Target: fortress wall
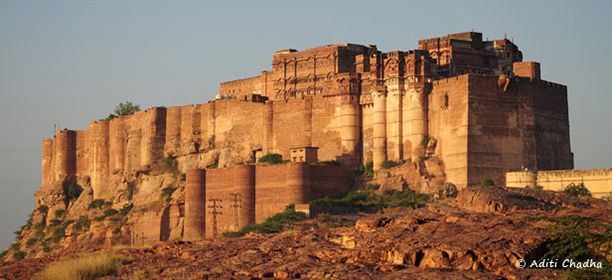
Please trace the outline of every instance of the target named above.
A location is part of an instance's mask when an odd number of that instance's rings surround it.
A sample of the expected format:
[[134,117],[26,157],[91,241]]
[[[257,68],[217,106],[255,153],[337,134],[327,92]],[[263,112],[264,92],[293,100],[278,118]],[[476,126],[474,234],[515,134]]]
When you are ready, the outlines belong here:
[[409,130],[407,134],[409,143],[405,146],[411,146],[410,157],[413,161],[417,161],[420,157],[425,155],[425,148],[422,143],[423,142],[423,138],[429,134],[428,127],[428,96],[424,88],[417,87],[413,87],[406,90],[406,95],[408,95],[407,104],[402,105],[406,108],[402,117],[407,123],[406,125]]
[[200,111],[200,117],[199,121],[200,131],[200,150],[205,150],[208,148],[212,148],[211,146],[212,144],[209,138],[209,119],[211,103],[204,103],[199,105]]
[[490,76],[469,75],[469,131],[468,148],[469,152],[468,167],[469,184],[479,184],[482,179],[490,178],[502,186],[505,182],[505,173],[514,170],[519,170],[525,165],[523,153],[524,142],[521,133],[519,109],[519,97],[517,93],[511,90],[505,92],[498,85],[498,76]]
[[88,132],[88,144],[89,148],[88,152],[90,157],[89,167],[89,171],[94,198],[98,198],[103,192],[103,188],[107,188],[109,177],[109,121],[101,120],[99,121],[93,121],[89,123]]
[[350,176],[338,166],[332,166],[310,165],[310,175],[311,195],[310,200],[320,199],[326,197],[338,197],[348,192],[351,184]]
[[206,197],[206,174],[204,169],[187,169],[186,174],[185,203],[185,210],[183,240],[188,241],[195,241],[203,239],[205,235],[205,229]]
[[291,100],[287,101],[275,101],[274,103],[273,132],[274,130],[273,142],[274,150],[278,153],[282,154],[284,158],[289,158],[289,149],[295,147],[311,146],[312,142],[307,136],[311,134],[311,119],[305,119],[305,117],[313,115],[305,113],[307,110],[311,110],[310,103],[303,100]]
[[[318,147],[318,157],[320,161],[328,161],[341,159],[346,154],[347,150],[343,151],[342,142],[342,136],[343,130],[342,126],[344,123],[344,134],[345,144],[350,146],[351,130],[349,121],[353,118],[349,103],[353,101],[345,100],[347,104],[341,105],[345,96],[333,96],[335,97],[315,98],[312,99],[311,129],[312,138],[309,146],[313,146]],[[288,147],[284,151],[288,152],[288,148],[299,147],[299,146]]]
[[532,97],[535,128],[535,134],[537,166],[537,170],[548,170],[569,169],[573,169],[573,156],[570,145],[569,126],[567,95],[567,89],[565,86],[552,83],[541,80],[534,80],[523,78],[518,78],[516,85],[518,90]]
[[200,134],[200,126],[201,112],[199,108],[200,105],[188,105],[186,106],[181,106],[181,120],[180,124],[181,138],[181,150],[183,154],[194,153],[198,151],[201,139]]
[[[342,152],[343,155],[351,155],[358,156],[360,137],[359,133],[360,127],[359,98],[355,95],[341,95],[340,120],[340,129]],[[313,122],[313,127],[316,127],[317,124]],[[357,163],[355,160],[353,163]]]
[[163,157],[165,139],[166,121],[166,107],[153,107],[145,111],[141,128],[142,137],[141,144],[141,166],[152,164],[161,160]]
[[387,133],[386,116],[387,94],[384,92],[377,92],[372,92],[373,98],[373,111],[372,115],[373,129],[372,139],[373,144],[372,151],[373,170],[379,170],[381,166],[387,159],[387,150],[386,143]]
[[220,88],[219,93],[223,95],[230,95],[239,97],[242,96],[254,93],[261,94],[261,76],[258,76],[223,82],[220,84]]
[[598,198],[607,197],[612,193],[612,169],[591,169],[589,170],[558,170],[531,172],[510,172],[506,173],[506,185],[512,187],[524,187],[529,186],[535,182],[535,185],[542,186],[544,190],[561,191],[571,183],[577,184],[582,183],[587,187],[593,196]]
[[283,211],[288,204],[295,204],[308,203],[310,196],[310,165],[302,163],[287,163],[287,164],[263,166],[256,166],[256,215],[255,220],[258,223],[275,214]]
[[41,177],[41,188],[43,191],[47,189],[52,186],[53,182],[53,153],[54,155],[53,148],[54,144],[52,139],[44,139],[43,142],[42,148],[41,171],[42,176]]
[[[229,231],[237,231],[246,226],[255,222],[255,165],[241,165],[227,168],[211,169],[206,170],[206,231],[206,237],[213,237]],[[212,214],[214,209],[218,214]]]
[[181,141],[181,108],[183,107],[177,106],[172,107],[166,107],[165,141],[163,150],[165,155],[178,155],[180,151]]
[[141,123],[145,112],[140,111],[135,113],[135,114],[123,117],[124,119],[125,128],[127,132],[127,139],[125,151],[125,155],[124,174],[128,174],[141,167],[141,144],[142,136]]
[[[467,75],[463,75],[433,82],[432,89],[429,95],[428,105],[428,126],[429,136],[437,140],[436,153],[444,161],[446,180],[455,184],[460,187],[466,186],[468,182],[468,84]],[[422,145],[420,142],[416,145]]]
[[127,130],[124,122],[124,118],[118,117],[111,120],[109,124],[109,168],[111,173],[119,170],[123,171],[126,157]]
[[91,176],[90,164],[91,165],[92,156],[90,152],[91,151],[91,147],[88,136],[88,130],[80,130],[76,132],[76,154],[75,156],[76,176]]

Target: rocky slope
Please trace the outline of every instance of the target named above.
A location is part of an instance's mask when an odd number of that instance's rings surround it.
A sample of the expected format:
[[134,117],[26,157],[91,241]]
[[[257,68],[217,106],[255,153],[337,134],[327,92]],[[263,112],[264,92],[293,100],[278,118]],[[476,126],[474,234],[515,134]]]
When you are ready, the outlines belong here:
[[[108,276],[109,279],[217,279],[221,278],[252,279],[273,277],[280,278],[383,279],[564,279],[567,275],[565,271],[549,269],[520,269],[515,266],[518,259],[537,259],[544,256],[559,221],[578,216],[578,221],[593,221],[587,230],[602,231],[596,225],[604,225],[608,240],[595,249],[611,260],[609,233],[612,214],[609,202],[593,200],[576,200],[557,194],[531,190],[474,187],[460,191],[458,198],[429,204],[420,209],[402,208],[385,209],[382,213],[341,216],[323,216],[296,224],[292,229],[278,234],[266,235],[251,234],[240,238],[223,238],[192,243],[172,242],[158,243],[149,247],[115,248],[124,259],[115,276]],[[0,278],[14,279],[31,278],[49,263],[69,253],[66,251],[38,258],[3,263],[0,267]],[[346,220],[354,220],[354,226],[346,226]]]

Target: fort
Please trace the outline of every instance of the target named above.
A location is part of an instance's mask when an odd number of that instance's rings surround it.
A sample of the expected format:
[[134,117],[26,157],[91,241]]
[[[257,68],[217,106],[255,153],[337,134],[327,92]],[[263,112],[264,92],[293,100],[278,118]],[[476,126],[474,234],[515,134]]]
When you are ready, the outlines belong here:
[[[376,174],[374,179],[384,183],[384,174],[398,178],[403,185],[427,191],[444,182],[451,182],[462,188],[489,178],[502,185],[507,183],[506,172],[526,170],[568,170],[573,168],[573,156],[570,146],[567,94],[566,86],[542,80],[539,62],[523,61],[522,51],[511,41],[506,39],[483,41],[481,32],[465,32],[419,41],[416,50],[383,52],[372,45],[341,44],[321,46],[301,51],[286,49],[273,54],[271,69],[249,78],[223,82],[215,99],[201,104],[173,107],[156,107],[130,115],[90,122],[88,129],[81,131],[59,130],[53,138],[43,140],[42,173],[42,192],[56,188],[72,178],[90,185],[95,199],[113,197],[113,186],[119,185],[127,177],[171,157],[177,159],[179,171],[186,174],[184,206],[175,211],[185,225],[178,235],[185,239],[195,240],[224,231],[234,230],[269,217],[289,204],[306,203],[315,198],[342,194],[351,187],[351,175],[356,167],[371,164]],[[292,162],[266,166],[254,164],[262,155],[276,152]],[[224,208],[224,215],[214,215],[216,205]],[[338,165],[322,165],[318,162],[336,162]],[[389,161],[400,166],[387,168]]]

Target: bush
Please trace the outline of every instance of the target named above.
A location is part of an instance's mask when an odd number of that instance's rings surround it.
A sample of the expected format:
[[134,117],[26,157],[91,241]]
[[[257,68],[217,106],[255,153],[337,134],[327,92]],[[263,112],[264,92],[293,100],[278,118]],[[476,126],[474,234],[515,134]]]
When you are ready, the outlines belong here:
[[27,255],[27,253],[23,251],[18,250],[13,252],[13,258],[16,260],[20,260],[24,259]]
[[132,209],[133,207],[133,203],[131,202],[124,204],[122,208],[119,210],[120,214],[124,216],[128,214]]
[[130,115],[134,114],[135,112],[140,111],[140,106],[131,102],[132,101],[125,101],[127,102],[122,102],[117,105],[114,110],[114,114],[119,116]]
[[168,156],[163,158],[162,163],[162,164],[164,171],[170,173],[175,174],[179,174],[179,172],[178,163],[175,157],[171,155]]
[[119,211],[112,208],[108,208],[103,211],[104,216],[112,216],[118,213],[119,213]]
[[33,237],[34,238],[29,238],[26,243],[27,246],[31,246],[35,244],[37,242],[37,238]]
[[380,185],[375,183],[368,183],[365,187],[366,190],[378,190],[380,187]]
[[83,215],[81,216],[80,216],[74,224],[73,227],[76,231],[84,230],[88,230],[90,226],[90,222],[91,223],[88,217],[89,216]]
[[66,198],[66,200],[70,202],[75,200],[79,197],[82,192],[82,188],[75,183],[73,182],[74,183],[65,184],[63,187],[64,194]]
[[65,214],[65,210],[63,209],[58,209],[56,210],[55,211],[55,215],[56,217],[60,217],[64,215]]
[[172,186],[168,186],[168,187],[162,189],[162,193],[161,196],[163,201],[167,203],[171,201],[172,194],[174,193],[177,188]]
[[590,191],[589,191],[583,183],[580,183],[576,184],[572,183],[568,185],[564,188],[564,193],[570,196],[577,197],[590,197],[591,195]]
[[63,222],[59,219],[55,218],[50,220],[50,225],[52,226],[56,226],[61,224]]
[[384,161],[381,165],[381,167],[386,169],[394,167],[399,165],[400,164],[399,162],[391,161]]
[[259,158],[258,163],[267,164],[280,164],[284,163],[283,159],[281,154],[273,153],[269,153]]
[[41,246],[43,252],[45,253],[49,253],[51,250],[51,249],[48,244],[47,242],[43,242]]
[[263,223],[250,225],[245,227],[239,231],[235,232],[227,232],[222,235],[228,237],[236,237],[243,236],[249,232],[262,233],[277,233],[282,231],[286,228],[290,226],[299,221],[307,219],[307,215],[302,212],[295,212],[295,205],[288,205],[284,211],[273,216],[265,220]]
[[105,200],[103,199],[96,199],[92,201],[91,201],[88,206],[88,209],[100,209],[105,204]]
[[116,275],[121,261],[119,257],[114,254],[105,252],[99,252],[88,255],[82,255],[71,258],[62,259],[51,264],[39,274],[39,279],[43,280],[50,279],[97,279],[106,276],[111,276]]
[[39,212],[43,214],[47,214],[49,209],[48,206],[44,205],[42,205],[37,208],[37,209]]
[[490,178],[486,178],[481,181],[481,186],[495,186],[495,181]]
[[355,169],[355,174],[358,175],[363,175],[369,177],[373,177],[374,175],[373,168],[373,164],[372,162],[368,162],[363,165],[359,166]]
[[0,253],[0,261],[2,261],[7,254],[9,252],[5,250],[1,252]]
[[311,205],[325,210],[326,208],[332,212],[336,209],[348,208],[356,211],[371,212],[375,212],[385,208],[398,207],[421,207],[430,199],[427,195],[417,193],[409,189],[404,190],[406,191],[386,190],[381,195],[372,190],[361,190],[349,193],[344,197],[337,199],[325,198],[312,201]]

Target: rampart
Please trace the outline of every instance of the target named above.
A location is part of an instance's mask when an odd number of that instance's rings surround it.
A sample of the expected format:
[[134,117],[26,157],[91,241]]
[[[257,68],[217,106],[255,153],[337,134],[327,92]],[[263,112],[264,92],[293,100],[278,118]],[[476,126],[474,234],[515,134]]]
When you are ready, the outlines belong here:
[[612,193],[612,169],[592,169],[590,170],[562,170],[540,171],[528,171],[510,172],[506,173],[506,185],[513,187],[534,187],[541,186],[544,190],[561,191],[568,185],[572,183],[576,184],[583,183],[589,190],[594,197],[609,197]]
[[224,232],[235,231],[256,222],[260,222],[273,215],[284,210],[288,205],[308,203],[312,200],[328,196],[332,197],[344,194],[348,191],[350,183],[348,174],[338,166],[330,166],[312,165],[305,163],[288,163],[275,165],[240,165],[226,168],[208,169],[190,169],[187,173],[187,184],[185,198],[185,237],[192,241],[199,236],[214,237]]

